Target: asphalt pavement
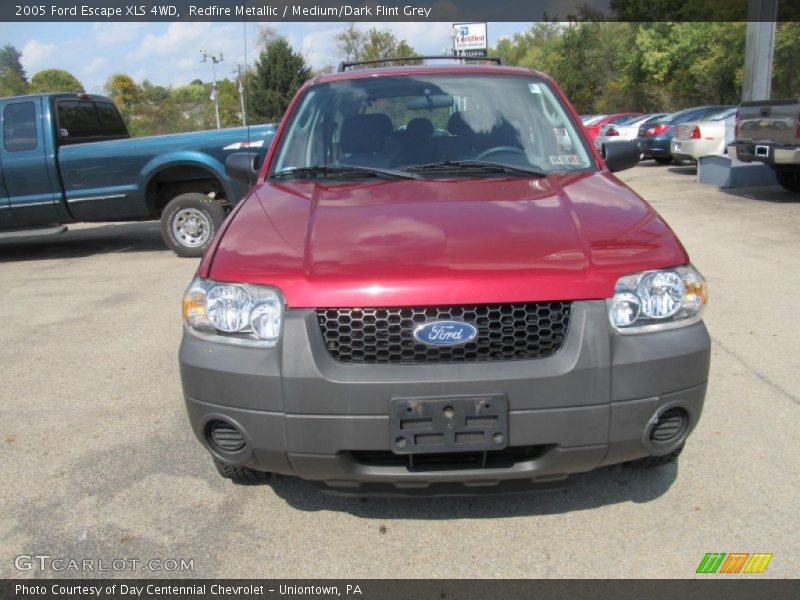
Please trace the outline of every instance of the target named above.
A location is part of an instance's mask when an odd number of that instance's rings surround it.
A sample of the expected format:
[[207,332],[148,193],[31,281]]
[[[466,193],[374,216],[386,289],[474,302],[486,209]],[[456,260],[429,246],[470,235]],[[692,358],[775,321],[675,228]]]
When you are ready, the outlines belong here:
[[[181,333],[180,299],[198,261],[177,258],[162,243],[157,222],[74,227],[62,236],[45,241],[0,243],[0,577],[65,576],[358,577],[691,577],[706,552],[773,552],[765,577],[795,577],[799,571],[800,455],[800,324],[799,313],[800,199],[778,188],[725,191],[695,183],[693,168],[644,164],[620,175],[668,220],[709,282],[711,302],[705,319],[713,340],[711,376],[704,414],[678,464],[651,471],[611,467],[580,476],[565,490],[475,498],[347,499],[323,495],[313,485],[293,478],[278,478],[268,485],[239,486],[218,477],[207,454],[192,435],[183,405],[176,356]],[[23,554],[96,561],[94,572],[18,569],[14,559]],[[161,560],[142,570],[96,571],[116,560]],[[193,570],[169,570],[169,559],[192,561]]]

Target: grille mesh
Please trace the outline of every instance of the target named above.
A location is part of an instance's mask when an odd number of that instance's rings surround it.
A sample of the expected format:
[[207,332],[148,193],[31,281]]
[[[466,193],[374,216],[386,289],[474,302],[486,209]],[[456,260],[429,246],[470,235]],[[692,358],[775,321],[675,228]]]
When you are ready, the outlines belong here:
[[[427,307],[344,309],[318,309],[316,314],[326,347],[336,361],[352,364],[423,364],[502,361],[544,358],[553,355],[561,348],[568,330],[572,308],[572,302],[557,302]],[[476,338],[466,344],[454,346],[430,346],[417,341],[412,331],[421,324],[438,320],[451,320],[464,321],[475,326],[478,331]]]

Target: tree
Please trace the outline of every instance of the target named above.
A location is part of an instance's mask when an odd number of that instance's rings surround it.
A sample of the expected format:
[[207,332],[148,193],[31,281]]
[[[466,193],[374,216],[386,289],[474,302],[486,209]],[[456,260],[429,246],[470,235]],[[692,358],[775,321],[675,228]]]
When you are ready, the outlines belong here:
[[249,77],[247,95],[247,111],[250,120],[254,122],[274,122],[281,118],[297,90],[311,75],[311,71],[300,54],[294,52],[285,38],[279,37],[269,44],[256,61],[254,73]]
[[772,87],[773,97],[777,98],[800,97],[800,22],[778,23],[774,61],[773,80]]
[[23,68],[20,60],[22,55],[14,46],[7,44],[0,51],[0,96],[12,96],[26,93],[28,89],[28,82],[26,73]]
[[127,119],[131,117],[135,107],[139,102],[141,98],[140,91],[133,78],[126,74],[122,73],[115,73],[110,76],[104,86],[104,91],[114,102],[120,110],[123,116]]
[[348,62],[360,59],[363,48],[363,35],[361,31],[357,29],[354,23],[350,23],[346,29],[335,36],[336,45],[340,56],[343,60]]
[[62,92],[85,93],[84,88],[80,81],[73,75],[67,71],[59,69],[47,69],[37,73],[31,78],[29,90],[32,93],[41,93]]
[[[645,111],[671,111],[702,104],[735,104],[740,100],[743,74],[746,25],[741,22],[601,22],[578,21],[565,24],[537,23],[528,30],[499,41],[493,52],[505,57],[509,63],[540,69],[556,79],[579,112],[608,113],[632,110]],[[789,97],[800,93],[800,31],[799,23],[780,23],[777,31],[773,80],[773,97]],[[612,7],[643,19],[651,9],[666,10],[671,1],[676,6],[690,6],[678,0],[661,0],[649,3],[642,0],[613,0]]]
[[261,24],[258,28],[256,43],[256,49],[260,52],[266,51],[269,46],[281,36],[276,28]]
[[400,40],[388,29],[380,30],[374,27],[365,32],[356,28],[355,24],[351,23],[345,30],[335,36],[336,44],[339,55],[344,61],[377,60],[384,58],[398,58],[418,56],[417,52],[404,40]]

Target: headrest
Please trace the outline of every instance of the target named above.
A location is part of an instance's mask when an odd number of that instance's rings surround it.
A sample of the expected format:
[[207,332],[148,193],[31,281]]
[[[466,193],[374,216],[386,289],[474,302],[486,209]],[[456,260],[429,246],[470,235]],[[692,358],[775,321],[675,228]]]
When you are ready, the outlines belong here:
[[456,136],[474,135],[475,133],[472,128],[468,125],[463,116],[462,112],[456,112],[451,115],[448,121],[447,129],[450,134]]
[[433,123],[427,118],[418,117],[413,119],[407,124],[406,129],[408,136],[412,138],[417,139],[431,136],[434,131]]
[[394,131],[390,118],[386,114],[377,113],[375,114],[363,114],[347,117],[342,124],[340,139],[340,147],[343,152],[349,154],[362,154],[375,153],[383,150],[386,138]]

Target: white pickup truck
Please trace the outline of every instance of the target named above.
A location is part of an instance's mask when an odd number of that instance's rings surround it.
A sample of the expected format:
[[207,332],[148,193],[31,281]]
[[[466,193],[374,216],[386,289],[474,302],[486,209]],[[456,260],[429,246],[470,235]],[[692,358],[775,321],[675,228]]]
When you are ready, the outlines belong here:
[[740,161],[749,162],[756,161],[766,163],[774,169],[779,183],[789,191],[800,193],[800,98],[782,100],[745,102],[740,105],[736,119],[736,138],[734,143],[728,150],[729,156],[736,156]]

